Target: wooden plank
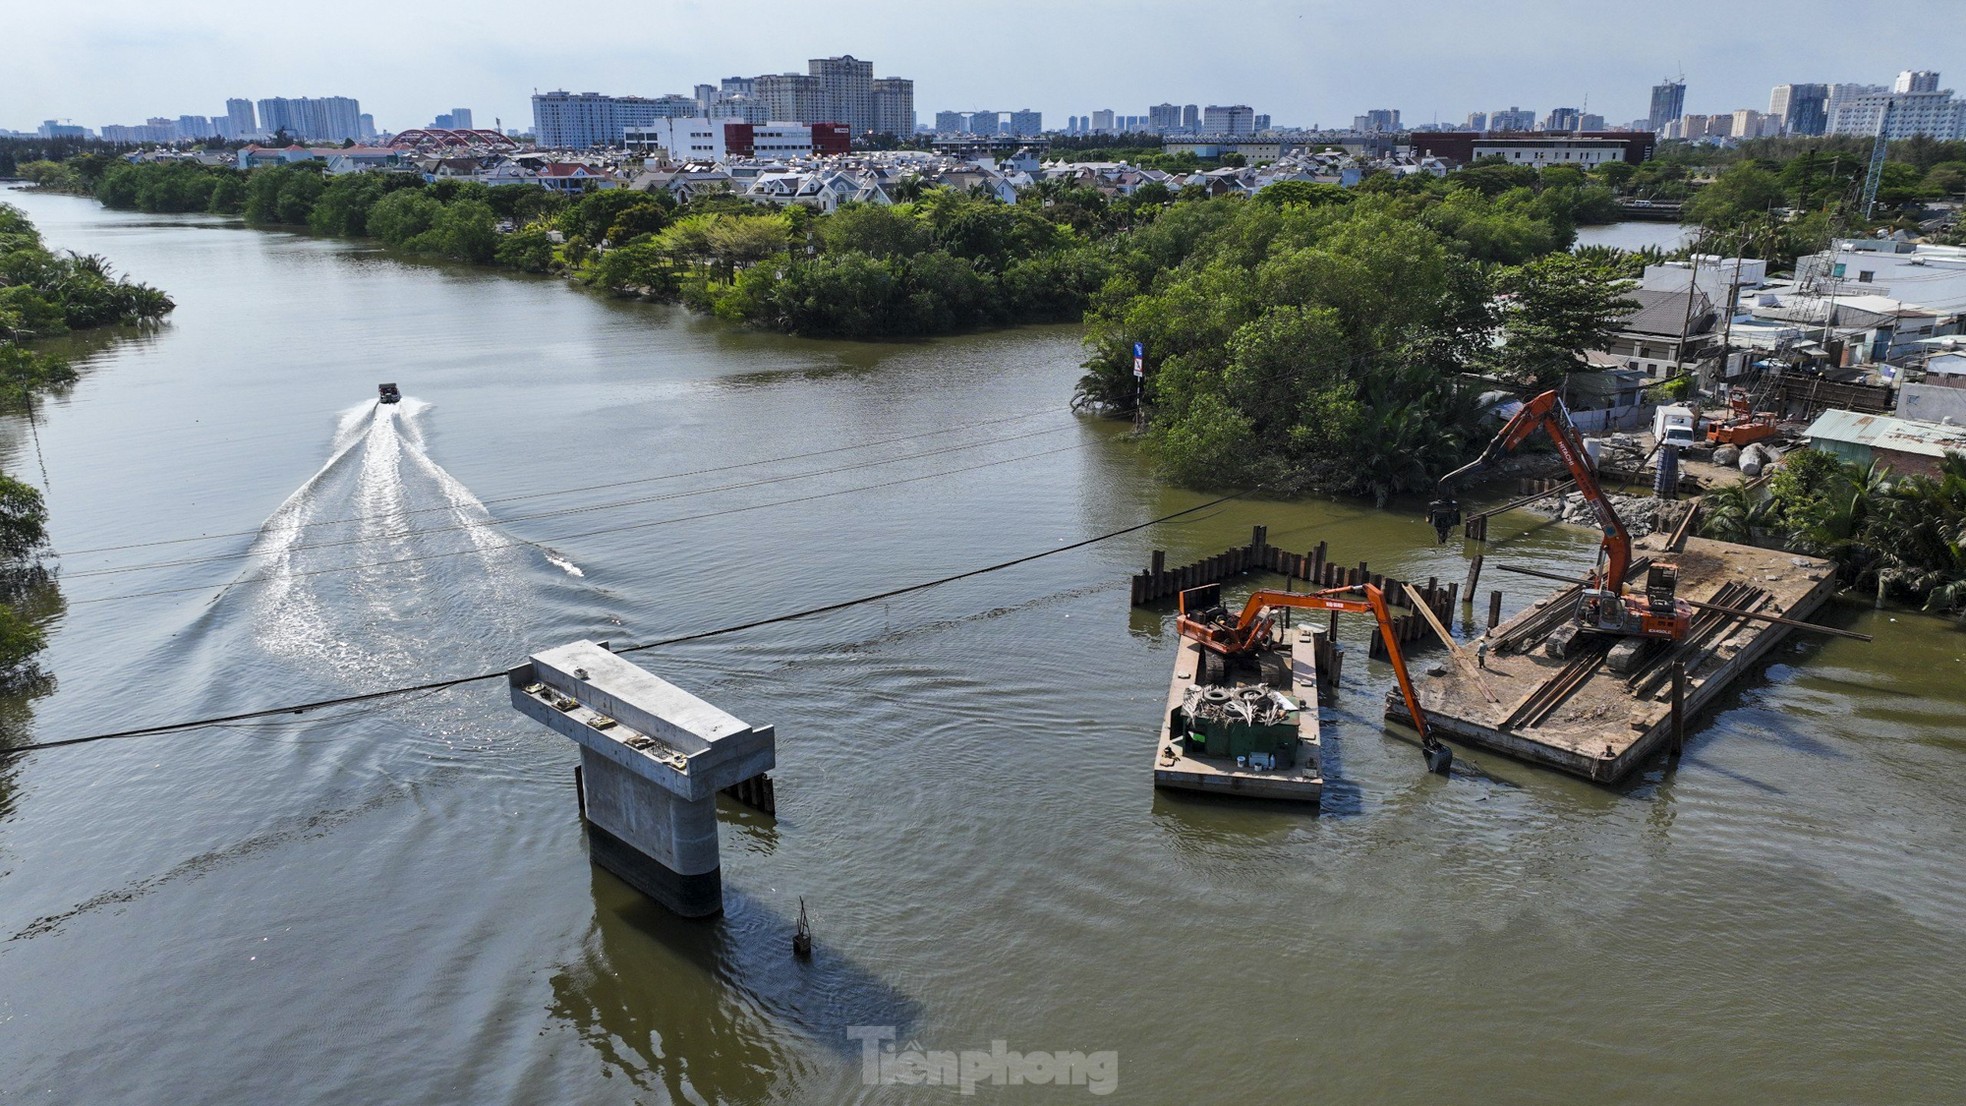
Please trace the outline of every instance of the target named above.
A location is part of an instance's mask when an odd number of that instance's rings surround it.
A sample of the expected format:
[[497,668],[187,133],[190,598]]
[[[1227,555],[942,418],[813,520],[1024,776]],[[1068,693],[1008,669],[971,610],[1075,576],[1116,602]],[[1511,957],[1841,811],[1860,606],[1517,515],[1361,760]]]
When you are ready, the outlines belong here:
[[1451,658],[1467,677],[1472,680],[1490,702],[1499,705],[1499,699],[1480,674],[1479,665],[1465,655],[1465,651],[1453,641],[1451,635],[1432,609],[1409,584],[1407,590],[1412,597],[1418,610],[1447,650]]

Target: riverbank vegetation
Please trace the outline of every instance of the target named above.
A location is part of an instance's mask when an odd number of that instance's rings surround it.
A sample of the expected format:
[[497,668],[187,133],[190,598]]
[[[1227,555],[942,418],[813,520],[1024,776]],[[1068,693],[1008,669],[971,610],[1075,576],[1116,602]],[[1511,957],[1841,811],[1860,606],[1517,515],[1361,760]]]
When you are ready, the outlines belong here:
[[[15,207],[0,202],[0,410],[24,410],[31,416],[36,395],[68,386],[75,380],[74,370],[60,358],[32,348],[32,341],[87,329],[156,319],[174,307],[168,296],[153,287],[118,278],[102,257],[59,254],[47,249],[34,225]],[[38,490],[0,472],[0,691],[11,691],[40,677],[31,660],[45,644],[36,615],[54,604],[51,573],[46,564],[46,508]]]
[[1735,483],[1705,496],[1700,532],[1707,537],[1772,545],[1834,560],[1843,583],[1884,596],[1901,597],[1966,620],[1966,454],[1946,453],[1934,474],[1892,475],[1874,465],[1866,468],[1811,449],[1790,452],[1772,477],[1758,487]]
[[[1499,371],[1534,387],[1560,376],[1622,310],[1620,271],[1567,257],[1577,225],[1617,217],[1609,175],[1481,162],[1444,177],[1375,175],[1353,190],[1306,182],[1278,183],[1249,198],[1151,183],[1121,197],[1062,181],[1041,182],[1013,202],[941,188],[907,188],[893,205],[848,204],[831,213],[761,206],[721,193],[678,204],[665,193],[617,189],[566,197],[538,188],[423,181],[412,174],[325,174],[317,163],[236,171],[184,162],[112,165],[98,176],[93,193],[112,208],[239,214],[252,224],[375,239],[405,252],[570,276],[612,294],[674,300],[725,319],[810,337],[911,338],[1017,323],[1085,320],[1091,326],[1089,369],[1077,393],[1081,408],[1129,414],[1142,399],[1154,448],[1174,479],[1203,485],[1262,483],[1283,492],[1312,488],[1385,497],[1419,488],[1478,441],[1478,407],[1455,381],[1467,370]],[[1129,351],[1136,340],[1150,347],[1147,380],[1136,398]],[[1513,339],[1506,358],[1493,353],[1497,334]]]

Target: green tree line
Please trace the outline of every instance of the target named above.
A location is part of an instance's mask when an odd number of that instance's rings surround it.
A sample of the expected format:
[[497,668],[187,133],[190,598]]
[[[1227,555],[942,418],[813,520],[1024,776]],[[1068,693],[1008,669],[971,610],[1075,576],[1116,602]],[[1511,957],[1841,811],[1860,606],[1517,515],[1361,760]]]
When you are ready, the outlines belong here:
[[[173,308],[171,300],[157,289],[118,277],[102,257],[58,254],[47,248],[36,228],[18,208],[0,202],[0,411],[30,411],[36,394],[65,388],[77,378],[73,368],[59,358],[31,347],[34,341],[79,330],[156,319]],[[10,692],[39,677],[32,660],[45,643],[40,621],[60,602],[45,564],[47,512],[41,494],[31,486],[0,472],[0,692]]]
[[[1422,486],[1476,440],[1479,411],[1454,379],[1471,368],[1504,372],[1532,387],[1560,378],[1625,309],[1617,257],[1577,263],[1566,255],[1578,224],[1616,217],[1611,184],[1572,166],[1536,170],[1488,162],[1442,177],[1374,175],[1353,191],[1311,182],[1279,182],[1250,198],[1149,184],[1124,197],[1063,181],[1040,182],[1009,204],[985,194],[903,185],[890,205],[848,204],[827,215],[794,205],[779,210],[718,193],[681,205],[665,194],[614,188],[568,199],[535,187],[423,182],[412,174],[327,174],[309,164],[235,172],[187,163],[111,166],[94,190],[111,207],[238,213],[251,223],[373,238],[407,251],[571,276],[610,294],[674,300],[726,319],[802,335],[859,338],[922,336],[1032,321],[1089,321],[1091,358],[1077,398],[1084,407],[1132,411],[1131,341],[1147,340],[1155,354],[1145,391],[1154,447],[1173,478],[1198,485],[1259,480],[1282,489],[1318,488],[1386,497]],[[1496,295],[1509,295],[1510,311],[1494,311]],[[1495,353],[1497,332],[1513,339]]]
[[[1315,490],[1386,498],[1423,489],[1485,442],[1489,431],[1477,391],[1463,382],[1470,371],[1496,373],[1538,389],[1581,367],[1579,353],[1602,344],[1614,322],[1632,307],[1619,274],[1568,254],[1583,174],[1573,169],[1525,184],[1513,167],[1485,166],[1444,179],[1391,179],[1350,191],[1315,185],[1276,185],[1247,202],[1225,199],[1178,205],[1112,243],[1112,274],[1095,295],[1087,317],[1090,358],[1077,392],[1080,405],[1112,412],[1145,411],[1149,444],[1172,479],[1194,486],[1259,486],[1283,494]],[[1145,380],[1133,377],[1133,343],[1147,347]]]

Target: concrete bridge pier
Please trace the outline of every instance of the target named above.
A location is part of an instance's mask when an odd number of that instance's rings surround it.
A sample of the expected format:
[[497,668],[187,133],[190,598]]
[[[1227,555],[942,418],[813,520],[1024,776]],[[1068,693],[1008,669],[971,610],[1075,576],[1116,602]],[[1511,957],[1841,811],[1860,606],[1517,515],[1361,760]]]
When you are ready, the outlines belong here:
[[775,733],[771,726],[753,727],[608,651],[605,643],[582,641],[540,653],[507,673],[512,703],[521,713],[574,740],[581,748],[581,789],[592,859],[647,895],[685,917],[709,916],[721,912],[721,880],[715,803],[717,791],[768,771],[775,764]]

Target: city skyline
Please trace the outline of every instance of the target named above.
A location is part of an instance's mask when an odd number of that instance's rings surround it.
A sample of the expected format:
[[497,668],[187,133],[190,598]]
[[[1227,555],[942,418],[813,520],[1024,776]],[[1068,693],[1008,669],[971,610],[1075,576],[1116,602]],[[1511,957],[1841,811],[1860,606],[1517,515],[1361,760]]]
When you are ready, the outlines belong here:
[[[531,93],[559,88],[619,95],[687,94],[700,82],[801,69],[804,59],[851,54],[914,80],[917,117],[1009,104],[1041,112],[1050,126],[1103,109],[1133,116],[1161,103],[1252,103],[1279,125],[1341,127],[1372,109],[1398,109],[1406,125],[1459,123],[1470,113],[1517,105],[1543,113],[1557,106],[1579,107],[1618,126],[1647,115],[1652,86],[1685,70],[1689,114],[1765,107],[1774,85],[1809,82],[1888,82],[1901,70],[1939,69],[1965,39],[1947,2],[1910,0],[1893,10],[1913,35],[1830,41],[1808,31],[1810,16],[1842,10],[1822,0],[1795,0],[1793,19],[1696,40],[1626,38],[1620,28],[1671,24],[1670,13],[1709,11],[1686,0],[1663,0],[1643,21],[1566,0],[1523,0],[1503,28],[1488,14],[1460,4],[1409,1],[1363,11],[1347,4],[1250,2],[1234,28],[1212,26],[1176,4],[1079,4],[1080,19],[1100,19],[1097,52],[1064,35],[1029,35],[1030,28],[1059,21],[1059,5],[1004,0],[997,39],[943,36],[929,13],[887,0],[848,6],[761,1],[739,12],[680,3],[633,5],[602,0],[584,11],[611,24],[608,36],[541,41],[526,6],[489,0],[466,22],[451,12],[349,0],[342,24],[267,51],[253,42],[254,9],[236,0],[210,0],[167,12],[122,0],[84,0],[76,5],[13,15],[22,47],[0,78],[1,129],[31,130],[45,119],[66,119],[92,128],[180,114],[216,115],[227,98],[282,89],[354,96],[390,131],[422,125],[458,104],[473,104],[479,126],[529,127]],[[1408,22],[1397,56],[1327,47]],[[1572,49],[1580,22],[1620,42],[1619,59]]]

